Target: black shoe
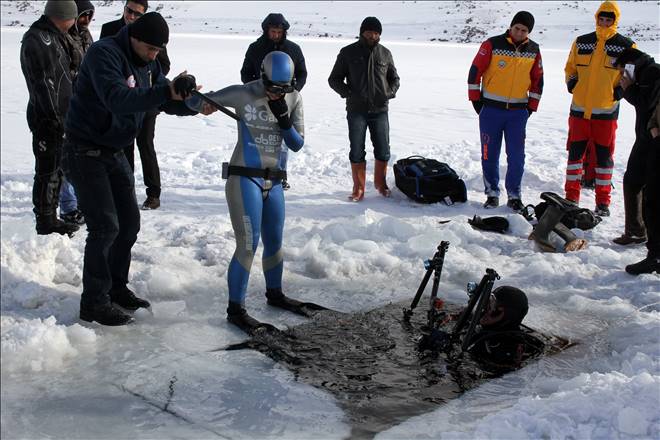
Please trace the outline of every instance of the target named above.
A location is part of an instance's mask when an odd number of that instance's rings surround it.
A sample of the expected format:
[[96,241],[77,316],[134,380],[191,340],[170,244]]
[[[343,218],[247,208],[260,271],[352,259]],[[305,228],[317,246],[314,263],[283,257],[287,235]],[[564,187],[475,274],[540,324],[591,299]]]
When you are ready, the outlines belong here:
[[125,313],[110,303],[107,303],[102,305],[91,307],[81,305],[80,310],[80,319],[86,321],[91,322],[95,321],[102,325],[111,326],[119,326],[129,324],[134,321],[133,317]]
[[660,273],[660,257],[648,257],[637,263],[626,266],[625,271],[630,274],[634,275],[645,274],[649,274],[655,272]]
[[488,196],[487,199],[483,205],[484,208],[489,209],[495,208],[499,206],[499,198],[495,196]]
[[83,213],[77,209],[65,214],[60,213],[60,219],[66,223],[71,224],[77,225],[81,225],[85,224],[85,219]]
[[158,197],[147,196],[147,198],[142,205],[141,209],[144,210],[154,210],[159,208],[160,206],[160,201]]
[[58,219],[54,216],[42,216],[38,215],[36,223],[36,230],[38,235],[47,235],[53,233],[57,233],[61,235],[68,235],[70,238],[75,232],[79,230],[79,226],[75,224],[66,223],[63,221]]
[[609,207],[607,205],[603,204],[598,204],[595,210],[594,211],[595,214],[602,217],[609,217],[610,215]]
[[129,289],[125,287],[123,289],[113,290],[109,293],[110,298],[112,303],[130,311],[134,311],[140,308],[150,308],[150,303],[146,300],[138,297]]
[[520,198],[512,198],[508,200],[507,205],[507,206],[515,212],[520,213],[524,211],[525,207]]

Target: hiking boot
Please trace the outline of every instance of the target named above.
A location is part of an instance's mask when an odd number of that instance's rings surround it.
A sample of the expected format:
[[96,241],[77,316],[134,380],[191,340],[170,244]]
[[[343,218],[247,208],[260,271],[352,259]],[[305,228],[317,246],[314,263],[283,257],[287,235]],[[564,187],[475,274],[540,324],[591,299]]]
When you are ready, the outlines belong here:
[[627,265],[625,271],[630,274],[634,275],[645,274],[649,274],[655,272],[660,273],[660,257],[648,257],[635,264]]
[[130,311],[134,311],[140,308],[150,308],[150,303],[146,300],[138,297],[129,289],[125,287],[122,289],[110,291],[109,294],[112,303]]
[[632,244],[639,244],[643,243],[648,239],[644,236],[640,236],[630,235],[625,233],[620,236],[612,240],[616,244],[625,246]]
[[141,209],[144,210],[154,210],[159,208],[160,206],[160,201],[158,197],[147,196],[147,198],[142,205]]
[[495,196],[488,196],[487,199],[483,205],[483,208],[490,209],[491,209],[495,208],[499,206],[499,198]]
[[36,230],[38,235],[47,235],[53,233],[57,233],[61,235],[68,235],[70,238],[75,232],[79,230],[79,225],[67,223],[55,217],[55,215],[49,216],[44,216],[38,215],[36,221]]
[[125,313],[110,303],[90,307],[81,305],[80,310],[80,319],[89,322],[95,321],[102,325],[111,326],[119,326],[128,324],[134,321],[133,317]]
[[85,224],[85,219],[83,213],[77,209],[65,214],[60,213],[60,219],[66,223],[71,224],[77,225],[81,225]]
[[602,217],[609,217],[610,215],[609,207],[607,205],[603,204],[598,204],[595,210],[594,211],[595,214]]
[[525,207],[520,198],[512,198],[507,201],[507,207],[508,207],[514,211],[514,212],[521,213],[524,211]]

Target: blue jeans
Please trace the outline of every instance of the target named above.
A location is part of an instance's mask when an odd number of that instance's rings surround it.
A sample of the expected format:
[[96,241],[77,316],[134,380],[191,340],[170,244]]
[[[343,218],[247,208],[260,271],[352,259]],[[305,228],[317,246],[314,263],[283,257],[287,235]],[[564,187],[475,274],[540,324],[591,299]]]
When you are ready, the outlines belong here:
[[369,129],[371,141],[374,148],[374,155],[375,159],[383,161],[388,161],[390,157],[389,132],[389,125],[388,112],[371,113],[361,112],[347,112],[347,117],[349,133],[350,148],[349,159],[351,163],[362,163],[366,161],[365,142],[367,126]]
[[123,151],[114,153],[105,149],[72,144],[67,142],[64,147],[62,166],[66,177],[73,185],[78,196],[78,206],[85,216],[88,233],[84,256],[83,279],[83,290],[81,300],[81,307],[92,307],[110,302],[108,292],[125,287],[128,281],[132,247],[136,241],[140,226],[140,216],[135,193],[134,176]]
[[485,195],[499,197],[500,193],[499,182],[499,160],[503,135],[506,143],[507,167],[505,186],[509,199],[521,199],[521,183],[524,170],[526,125],[529,116],[526,109],[512,109],[508,110],[490,106],[484,106],[479,116],[482,154],[482,167],[485,190]]

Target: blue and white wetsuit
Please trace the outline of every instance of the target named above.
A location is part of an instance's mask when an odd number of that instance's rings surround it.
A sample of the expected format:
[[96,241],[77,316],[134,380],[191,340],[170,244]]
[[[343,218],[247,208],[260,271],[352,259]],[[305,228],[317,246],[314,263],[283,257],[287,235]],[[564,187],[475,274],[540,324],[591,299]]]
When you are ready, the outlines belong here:
[[[281,288],[283,265],[282,242],[285,213],[284,195],[280,179],[269,181],[259,178],[230,175],[225,186],[226,197],[236,241],[236,248],[228,270],[229,300],[244,305],[251,265],[261,236],[264,247],[262,262],[267,289]],[[230,160],[232,166],[266,169],[285,169],[288,149],[299,151],[304,143],[303,103],[301,95],[296,91],[285,95],[292,127],[287,130],[281,129],[270,109],[262,81],[258,80],[242,85],[234,85],[206,95],[217,103],[234,109],[241,119],[238,123],[238,140]],[[187,103],[192,108],[201,109],[201,99],[192,97]]]

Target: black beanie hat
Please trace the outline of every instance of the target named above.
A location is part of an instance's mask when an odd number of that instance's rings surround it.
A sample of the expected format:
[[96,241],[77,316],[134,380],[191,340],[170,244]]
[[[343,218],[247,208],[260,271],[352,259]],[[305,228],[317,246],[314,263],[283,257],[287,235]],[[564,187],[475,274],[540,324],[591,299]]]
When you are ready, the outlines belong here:
[[528,300],[526,294],[521,290],[517,288],[509,286],[500,286],[492,292],[496,299],[497,307],[502,306],[504,309],[504,316],[501,322],[496,323],[495,326],[501,329],[515,329],[521,324],[528,311]]
[[169,40],[169,28],[163,17],[157,12],[150,12],[137,19],[137,20],[129,25],[129,35],[145,43],[161,48],[165,48]]
[[360,29],[360,36],[365,31],[373,31],[382,34],[382,26],[380,21],[375,17],[366,17],[361,24]]
[[75,2],[77,6],[78,15],[82,14],[83,12],[90,11],[90,10],[94,12],[95,8],[93,4],[90,0],[75,0]]
[[524,11],[520,11],[516,13],[510,25],[510,28],[516,24],[521,24],[527,27],[530,34],[534,26],[535,21],[533,16],[530,12]]

